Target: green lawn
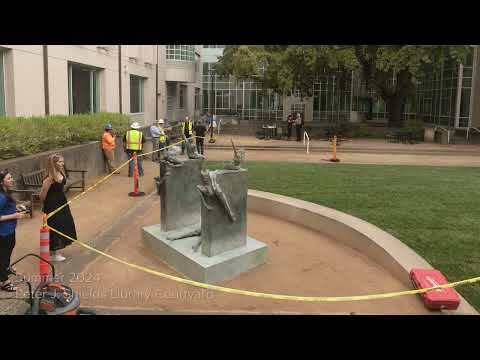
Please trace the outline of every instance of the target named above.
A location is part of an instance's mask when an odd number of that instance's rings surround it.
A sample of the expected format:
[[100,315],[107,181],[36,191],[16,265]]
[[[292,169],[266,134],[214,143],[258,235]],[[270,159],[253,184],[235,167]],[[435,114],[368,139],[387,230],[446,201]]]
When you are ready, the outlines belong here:
[[[345,212],[369,222],[392,234],[417,252],[436,268],[442,271],[450,281],[455,281],[480,276],[480,168],[451,167],[400,166],[291,163],[283,162],[249,162],[245,165],[249,172],[249,188],[281,194],[316,203]],[[480,311],[480,283],[463,286],[456,288],[476,309]],[[220,168],[220,163],[210,162],[210,168]]]

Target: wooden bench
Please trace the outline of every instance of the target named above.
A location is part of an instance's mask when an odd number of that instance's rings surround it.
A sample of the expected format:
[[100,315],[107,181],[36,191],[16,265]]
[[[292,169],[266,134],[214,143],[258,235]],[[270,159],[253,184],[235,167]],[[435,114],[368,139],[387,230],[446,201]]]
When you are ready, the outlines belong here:
[[[34,200],[39,198],[40,191],[44,180],[46,176],[46,169],[43,169],[21,174],[22,181],[26,189],[22,190],[17,189],[13,192],[23,193],[30,197],[29,203],[31,203],[30,216],[33,217],[33,208]],[[64,187],[64,192],[67,193],[71,189],[80,189],[85,192],[85,174],[87,170],[67,170],[67,181]],[[70,179],[68,175],[71,173],[81,173],[81,179]]]

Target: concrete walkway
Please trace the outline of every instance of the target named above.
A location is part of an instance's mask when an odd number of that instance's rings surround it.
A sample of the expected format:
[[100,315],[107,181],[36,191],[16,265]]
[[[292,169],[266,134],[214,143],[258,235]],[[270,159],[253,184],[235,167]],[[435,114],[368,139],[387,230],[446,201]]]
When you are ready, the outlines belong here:
[[[392,143],[382,139],[349,139],[338,144],[338,151],[345,153],[364,153],[387,154],[408,154],[412,155],[416,154],[443,155],[463,155],[476,156],[480,155],[480,145],[473,144],[443,145],[436,143],[422,143],[414,144]],[[236,146],[242,147],[248,150],[277,150],[290,151],[301,150],[305,151],[305,147],[302,142],[281,140],[260,140],[252,136],[221,134],[217,139],[216,143],[212,144],[208,143],[208,135],[205,143],[207,149],[216,149],[220,150],[231,149],[230,139],[233,139]],[[313,138],[310,142],[310,152],[320,152],[331,151],[332,146],[330,142]]]
[[[130,221],[129,215],[144,204],[144,197],[129,197],[128,193],[133,191],[133,179],[127,177],[127,169],[123,168],[120,175],[115,175],[92,191],[77,200],[70,206],[76,225],[78,239],[101,249],[106,247],[112,239],[105,238],[102,234],[106,232],[112,233],[112,225],[128,225]],[[94,277],[90,274],[85,274],[80,271],[93,259],[94,254],[78,245],[73,244],[63,251],[68,260],[56,266],[56,272],[63,275],[62,280],[75,286],[76,284],[90,282]],[[20,222],[16,231],[17,243],[12,256],[12,262],[28,253],[39,253],[39,231],[42,221],[41,210],[37,208],[33,219],[25,219]],[[28,307],[20,297],[24,295],[0,292],[0,314],[16,314],[23,313]],[[155,190],[154,177],[159,175],[159,167],[150,160],[144,160],[145,177],[140,178],[140,190],[150,194]],[[38,260],[31,258],[23,261],[16,266],[17,272],[32,276],[38,276]],[[26,285],[22,285],[18,293],[22,293],[27,290]],[[89,186],[99,179],[89,179]],[[72,191],[69,195],[70,199],[78,194]]]
[[[111,244],[116,243],[116,249],[122,248],[120,241],[124,234],[134,230],[132,226],[138,225],[152,211],[150,198],[154,196],[155,187],[153,177],[158,176],[159,170],[158,165],[148,160],[144,160],[145,176],[140,179],[140,190],[148,193],[146,197],[133,198],[127,195],[133,188],[133,180],[126,176],[127,169],[122,169],[121,174],[114,176],[72,204],[71,209],[76,223],[79,240],[89,243],[101,250],[109,248]],[[474,156],[466,154],[467,150],[472,153],[476,151],[480,154],[480,147],[473,145],[445,146],[455,156],[449,155],[381,154],[350,153],[353,163],[373,163],[367,157],[376,156],[375,163],[391,164],[398,163],[417,165],[421,156],[425,165],[447,165],[480,166],[480,161]],[[61,274],[64,282],[69,283],[75,288],[89,287],[89,283],[102,280],[102,274],[89,273],[84,270],[98,257],[94,254],[75,244],[66,249],[64,253],[69,260],[56,266],[57,274]],[[12,262],[29,252],[38,253],[39,245],[39,230],[42,222],[41,213],[37,210],[34,218],[22,220],[17,228],[17,244],[12,257]],[[300,150],[293,149],[282,153],[274,151],[247,151],[247,160],[313,161],[328,164],[322,161],[322,157],[328,158],[328,151],[307,155]],[[28,307],[20,294],[16,296],[9,293],[0,292],[0,314],[23,314]],[[20,273],[36,276],[38,272],[38,261],[33,258],[15,266]],[[209,160],[227,160],[232,158],[232,150],[214,150],[207,144],[206,155]],[[420,144],[416,145],[390,144],[396,146],[418,149],[422,146],[434,150],[445,147],[437,144]],[[235,144],[248,144],[252,141],[262,141],[246,137],[234,137]],[[229,144],[231,138],[226,136],[221,138],[217,144]],[[128,251],[119,256],[128,261],[132,255]],[[375,141],[369,141],[364,144],[365,149],[375,145]],[[112,280],[109,285],[114,286],[125,279]],[[340,152],[339,156],[345,163],[347,155]],[[19,293],[26,291],[26,286],[22,286]],[[98,179],[89,179],[90,185]],[[310,311],[323,311],[324,309],[310,309]],[[78,193],[71,192],[71,198]],[[296,311],[290,308],[283,311]],[[361,312],[369,312],[366,308]]]

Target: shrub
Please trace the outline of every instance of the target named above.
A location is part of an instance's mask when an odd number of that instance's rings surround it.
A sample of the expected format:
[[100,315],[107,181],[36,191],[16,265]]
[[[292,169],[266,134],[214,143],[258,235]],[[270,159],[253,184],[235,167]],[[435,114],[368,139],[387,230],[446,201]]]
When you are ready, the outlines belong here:
[[422,133],[424,129],[424,124],[423,120],[419,119],[409,119],[405,121],[403,128],[408,131],[414,133]]
[[374,135],[371,131],[367,123],[360,123],[356,129],[354,133],[354,137],[361,138],[369,138],[374,137]]
[[0,118],[0,158],[2,160],[34,154],[45,151],[57,149],[68,146],[82,144],[87,142],[100,140],[102,134],[106,123],[111,123],[117,135],[123,134],[128,128],[130,121],[128,116],[116,113],[97,113],[93,114],[63,115],[55,115],[44,117],[4,117]]

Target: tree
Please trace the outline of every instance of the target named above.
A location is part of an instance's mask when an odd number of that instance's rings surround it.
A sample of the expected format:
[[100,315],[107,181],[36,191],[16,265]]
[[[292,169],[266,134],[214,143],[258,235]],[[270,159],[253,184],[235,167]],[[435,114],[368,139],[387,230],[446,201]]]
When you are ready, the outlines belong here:
[[367,88],[373,90],[386,104],[389,111],[389,126],[400,126],[406,102],[415,92],[416,81],[427,71],[436,71],[445,61],[463,62],[471,48],[463,45],[347,45],[236,45],[226,47],[223,55],[216,66],[220,74],[232,75],[238,78],[255,77],[264,82],[264,86],[271,88],[282,94],[288,94],[293,90],[299,90],[301,97],[311,96],[315,79],[321,74],[336,72],[341,80],[345,80],[353,70],[358,71],[366,82]]
[[426,45],[354,45],[353,50],[359,65],[360,72],[369,89],[373,89],[378,96],[385,102],[389,113],[389,126],[401,126],[403,113],[408,99],[414,95],[417,79],[429,71],[438,71],[443,63],[450,61],[456,63],[464,62],[468,53],[472,49],[468,46],[458,45],[449,46],[441,45],[432,46]]
[[313,83],[317,76],[325,71],[351,70],[358,67],[351,49],[343,49],[339,47],[322,45],[235,45],[226,47],[216,66],[218,73],[224,75],[232,75],[237,78],[256,78],[264,82],[266,87],[270,88],[281,94],[288,94],[293,90],[299,91],[301,97],[312,96]]

